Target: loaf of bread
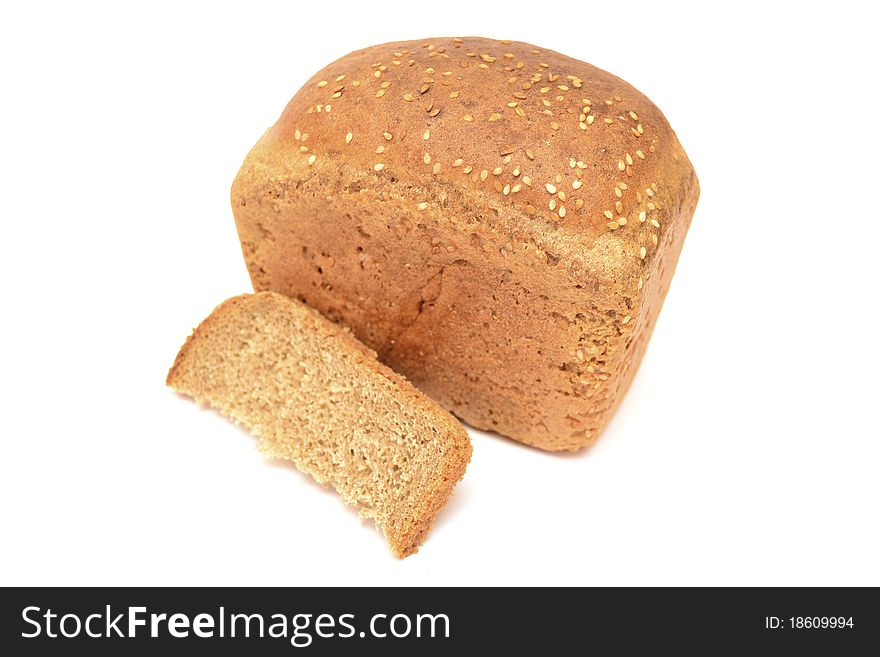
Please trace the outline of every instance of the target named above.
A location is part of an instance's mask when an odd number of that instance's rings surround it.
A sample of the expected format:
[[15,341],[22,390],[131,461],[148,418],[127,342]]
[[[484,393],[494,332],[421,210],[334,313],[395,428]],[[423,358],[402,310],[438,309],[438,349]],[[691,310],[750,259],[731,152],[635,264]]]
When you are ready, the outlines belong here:
[[694,170],[666,119],[652,102],[623,80],[583,62],[529,44],[478,38],[436,38],[376,46],[351,53],[317,73],[295,96],[249,154],[232,186],[232,205],[246,263],[255,289],[276,291],[301,300],[347,326],[385,362],[469,424],[548,450],[575,450],[590,444],[605,426],[635,375],[666,293],[700,192]]
[[470,440],[460,423],[404,379],[376,360],[375,354],[342,329],[296,301],[271,292],[234,297],[220,305],[187,339],[168,375],[166,384],[246,426],[258,438],[261,449],[270,456],[289,460],[320,483],[332,486],[346,502],[359,508],[362,516],[373,518],[396,555],[403,558],[416,551],[439,511],[464,473],[471,454]]

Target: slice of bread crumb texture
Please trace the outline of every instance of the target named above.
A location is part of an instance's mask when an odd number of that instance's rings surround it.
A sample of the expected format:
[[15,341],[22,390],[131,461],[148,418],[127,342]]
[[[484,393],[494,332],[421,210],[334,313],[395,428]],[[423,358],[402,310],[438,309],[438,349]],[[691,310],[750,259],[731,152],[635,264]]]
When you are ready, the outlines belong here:
[[373,518],[395,555],[402,558],[415,553],[465,470],[472,450],[469,438],[460,423],[399,375],[378,361],[375,354],[347,332],[299,302],[269,291],[233,297],[217,307],[185,341],[165,382],[175,390],[243,424],[258,440],[260,449],[270,457],[287,459],[322,484],[332,486],[347,503],[358,508],[362,516]]

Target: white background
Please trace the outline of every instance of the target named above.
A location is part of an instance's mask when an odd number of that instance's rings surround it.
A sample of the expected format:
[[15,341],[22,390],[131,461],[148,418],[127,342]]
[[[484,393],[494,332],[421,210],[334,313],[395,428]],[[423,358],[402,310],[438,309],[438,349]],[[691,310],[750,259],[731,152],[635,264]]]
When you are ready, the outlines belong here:
[[[2,443],[0,461],[0,584],[623,584],[880,585],[877,285],[878,209],[877,37],[866,4],[737,3],[725,9],[712,4],[443,2],[326,3],[57,3],[4,3],[0,16],[0,180],[2,184]],[[616,418],[595,447],[573,456],[548,455],[477,431],[469,471],[419,554],[395,561],[372,525],[293,468],[263,459],[246,433],[164,388],[164,377],[184,337],[219,301],[250,289],[228,201],[229,186],[246,152],[313,71],[354,49],[389,40],[473,34],[528,41],[596,64],[625,78],[656,101],[676,129],[699,174],[703,193],[675,279],[640,373]]]

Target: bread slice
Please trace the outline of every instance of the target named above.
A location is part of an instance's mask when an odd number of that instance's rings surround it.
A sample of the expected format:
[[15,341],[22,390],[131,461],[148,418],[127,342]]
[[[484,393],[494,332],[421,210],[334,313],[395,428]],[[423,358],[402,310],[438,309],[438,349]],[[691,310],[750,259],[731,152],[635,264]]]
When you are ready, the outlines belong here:
[[269,456],[289,460],[320,483],[332,486],[347,503],[359,508],[362,516],[373,518],[395,555],[402,558],[415,552],[464,471],[471,455],[471,443],[461,424],[402,377],[378,361],[375,354],[347,332],[299,302],[272,292],[234,297],[219,305],[185,342],[165,382],[176,391],[214,408],[246,427],[259,439],[259,447]]

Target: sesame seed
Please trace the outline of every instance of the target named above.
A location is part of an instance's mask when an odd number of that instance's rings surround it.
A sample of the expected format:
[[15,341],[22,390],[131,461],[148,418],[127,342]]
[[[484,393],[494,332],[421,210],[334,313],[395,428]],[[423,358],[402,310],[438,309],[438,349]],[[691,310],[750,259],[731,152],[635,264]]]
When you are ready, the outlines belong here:
[[480,173],[480,179],[481,181],[485,181],[488,176],[488,171],[484,169]]
[[463,117],[466,122],[472,122],[475,120],[473,116],[471,115],[466,115]]
[[645,193],[650,197],[653,197],[654,193],[653,189],[650,188],[650,187],[645,189]]
[[442,168],[442,163],[438,162],[434,164],[433,171],[434,174],[439,174]]
[[452,166],[454,167],[458,167],[462,165],[463,163],[463,159],[459,158],[455,160]]
[[617,165],[619,170],[621,171],[625,171],[626,167],[626,166],[623,160],[619,160]]
[[425,202],[420,202],[417,207],[419,211],[425,210],[427,207],[427,203]]
[[523,176],[522,180],[525,185],[530,186],[531,186],[532,182],[530,177],[528,176]]
[[353,134],[350,132],[349,131],[346,135],[345,140],[346,144],[350,144],[353,138]]
[[339,91],[334,93],[331,95],[331,98],[336,99],[341,97],[342,93],[343,92]]
[[653,226],[656,228],[660,228],[660,224],[656,219],[652,219],[650,223]]
[[373,74],[376,79],[380,78],[382,74],[381,70],[375,70]]
[[454,91],[449,94],[449,98],[454,99],[459,97],[460,93],[459,91]]
[[655,204],[652,202],[648,202],[647,205],[648,210],[651,211],[655,210],[656,208]]
[[653,245],[656,246],[658,243],[658,238],[656,234],[652,234],[651,237]]
[[508,184],[506,185],[505,185],[503,189],[503,193],[504,195],[508,195],[510,192],[510,185]]
[[511,174],[515,177],[517,177],[520,175],[521,171],[519,165],[516,165],[513,170]]
[[411,102],[415,99],[414,98],[411,93],[406,93],[403,97],[405,101],[410,102]]
[[377,91],[375,95],[378,98],[380,98],[384,96],[385,94],[385,89],[381,89]]
[[560,218],[564,218],[566,215],[566,210],[565,206],[560,206],[558,213],[560,217]]
[[522,188],[522,184],[518,183],[512,187],[511,192],[514,193],[518,193]]
[[547,190],[551,195],[556,193],[557,191],[556,187],[552,184],[547,182],[546,187]]
[[383,135],[384,138],[389,141],[393,138],[391,133],[387,132],[384,132]]
[[585,130],[587,129],[587,125],[584,121],[580,121],[582,122],[579,122],[579,127],[581,130]]
[[534,215],[538,212],[537,211],[535,207],[529,204],[528,206],[527,204],[525,209],[528,215]]
[[556,207],[556,199],[550,199],[548,206],[551,211],[555,209]]
[[604,117],[604,122],[609,125],[614,123],[613,119],[606,117],[605,119]]
[[609,210],[605,210],[603,213],[605,217],[609,219],[613,219],[613,213]]
[[328,81],[324,80],[321,81],[317,83],[318,88],[322,88],[328,85]]
[[315,154],[311,154],[308,158],[308,163],[310,166],[313,165],[316,160],[316,156]]
[[492,172],[492,174],[496,176],[500,175],[503,171],[503,168],[501,167],[496,167]]
[[492,114],[491,114],[488,120],[489,122],[493,122],[498,120],[502,118],[502,115],[498,113],[494,113]]
[[582,182],[578,179],[575,179],[572,183],[572,188],[576,190],[580,188],[582,186]]
[[629,114],[630,117],[634,120],[638,120],[638,116],[637,115],[634,111],[630,111]]
[[646,219],[646,213],[643,209],[639,214],[639,221],[642,223],[644,223]]
[[622,191],[617,187],[614,188],[615,194],[618,198],[622,198]]
[[622,202],[618,200],[618,201],[615,202],[615,208],[618,213],[622,213],[623,211],[623,206]]
[[425,130],[425,132],[423,134],[423,140],[428,140],[430,137],[430,130]]
[[643,259],[646,257],[647,250],[646,249],[643,245],[641,248],[640,246],[640,258]]
[[632,157],[628,152],[625,157],[626,163],[629,165],[633,165],[634,163]]
[[616,221],[611,221],[607,223],[607,227],[612,230],[616,230],[619,226]]
[[465,167],[464,166],[463,173],[468,174],[469,174],[473,171],[473,167],[469,165]]
[[637,288],[639,290],[641,290],[643,287],[644,282],[643,277],[640,277],[638,281]]
[[640,135],[644,133],[644,132],[643,128],[641,124],[638,124],[636,128],[638,133],[640,134]]
[[627,218],[622,216],[621,216],[617,218],[617,223],[621,226],[623,226],[627,224]]
[[423,156],[423,161],[426,165],[430,164],[431,160],[430,154],[426,153]]
[[308,147],[302,145],[299,147],[299,151],[303,153],[305,153],[309,151]]
[[529,160],[534,160],[535,157],[531,150],[527,149],[526,149],[525,153]]
[[376,163],[373,168],[374,168],[375,171],[380,171],[384,168],[384,164],[382,163]]
[[595,116],[591,115],[588,115],[586,121],[587,125],[592,125],[595,119]]
[[521,106],[516,106],[514,110],[517,115],[521,117],[525,117],[525,113]]
[[380,154],[384,153],[385,149],[385,146],[383,145],[379,145],[376,149],[375,153]]
[[630,322],[631,320],[632,319],[630,315],[627,315],[623,318],[622,323],[622,324],[626,324]]
[[566,202],[567,198],[567,196],[565,192],[559,189],[558,194],[558,198],[559,198],[561,202]]

